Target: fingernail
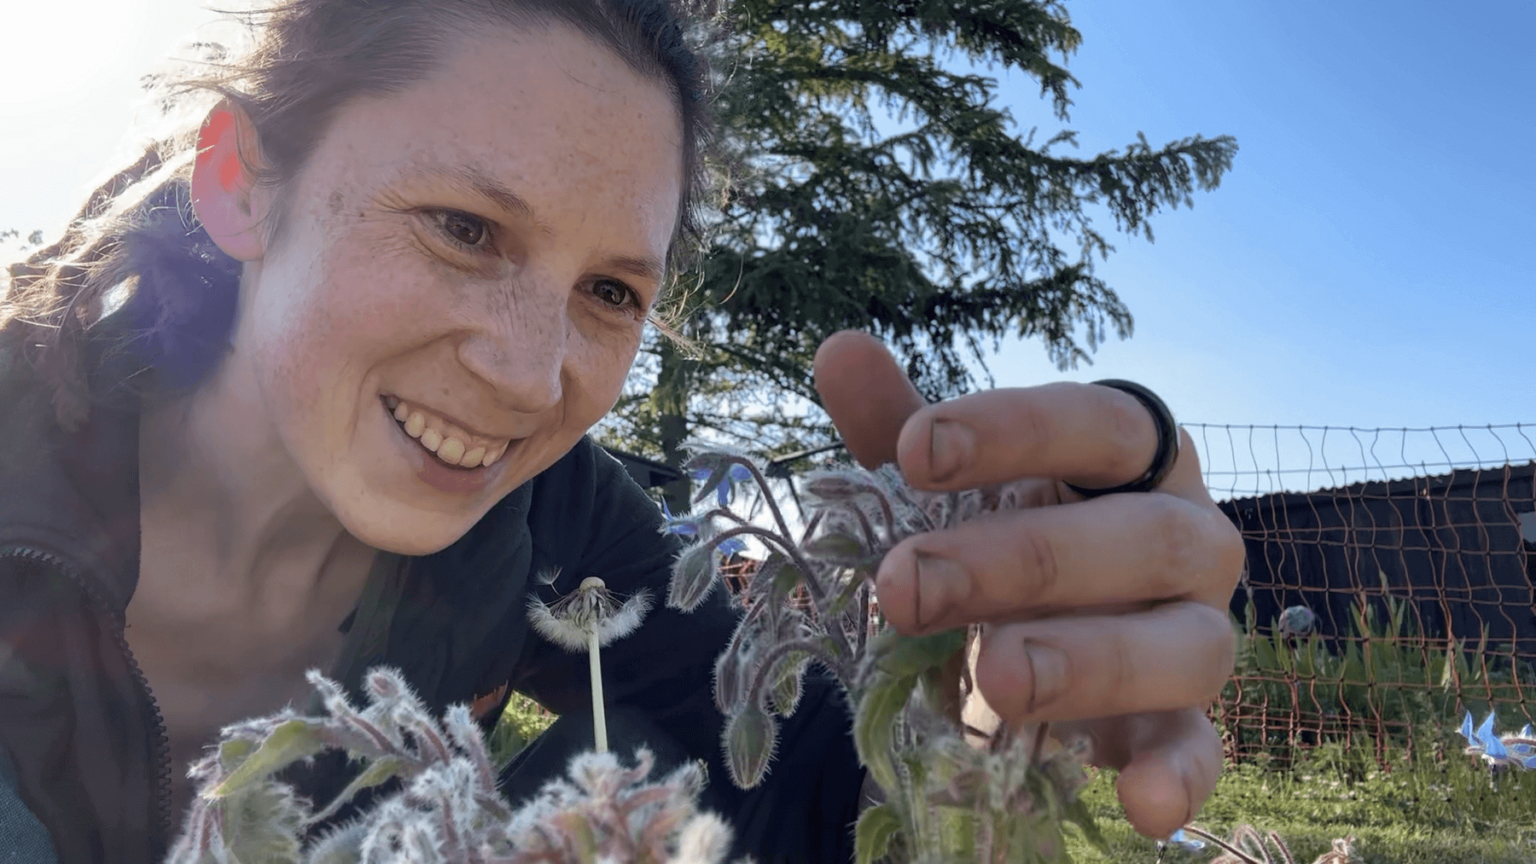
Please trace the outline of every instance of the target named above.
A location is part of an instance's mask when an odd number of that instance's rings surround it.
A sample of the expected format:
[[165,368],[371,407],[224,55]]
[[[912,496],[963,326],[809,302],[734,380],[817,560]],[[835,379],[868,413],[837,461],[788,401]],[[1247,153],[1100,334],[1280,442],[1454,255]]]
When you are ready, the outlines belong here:
[[969,464],[973,457],[975,445],[974,433],[963,424],[952,420],[938,419],[931,424],[930,435],[930,478],[935,481],[944,481],[949,479]]
[[915,556],[917,576],[916,607],[914,611],[914,618],[919,629],[927,629],[945,618],[951,609],[968,596],[970,589],[970,578],[964,568],[952,559],[917,552]]
[[1064,652],[1054,646],[1025,639],[1025,655],[1031,671],[1032,689],[1026,713],[1032,714],[1054,701],[1060,696],[1065,686],[1067,675],[1067,661]]

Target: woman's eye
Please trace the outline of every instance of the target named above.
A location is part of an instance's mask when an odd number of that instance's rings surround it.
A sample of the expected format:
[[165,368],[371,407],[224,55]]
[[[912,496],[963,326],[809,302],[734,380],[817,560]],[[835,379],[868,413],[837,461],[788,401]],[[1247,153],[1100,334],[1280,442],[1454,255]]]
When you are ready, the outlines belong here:
[[445,234],[458,243],[468,247],[479,247],[489,234],[488,228],[484,220],[469,214],[452,210],[445,210],[438,213],[438,221]]
[[[606,304],[618,307],[630,303],[634,293],[628,286],[614,280],[598,280],[593,287],[593,293],[598,299]],[[637,296],[634,301],[637,306],[639,302]]]

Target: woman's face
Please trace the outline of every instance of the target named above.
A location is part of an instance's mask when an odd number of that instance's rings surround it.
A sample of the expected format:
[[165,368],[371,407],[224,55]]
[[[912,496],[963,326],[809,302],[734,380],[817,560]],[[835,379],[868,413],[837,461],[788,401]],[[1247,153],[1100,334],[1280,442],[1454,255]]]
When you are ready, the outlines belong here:
[[456,541],[499,499],[555,462],[614,405],[638,347],[647,311],[656,300],[682,184],[680,115],[664,85],[638,75],[607,49],[562,25],[546,29],[498,29],[466,39],[431,77],[399,95],[353,102],[341,110],[305,167],[285,191],[286,215],[262,258],[247,267],[233,354],[252,373],[260,407],[313,491],[350,533],[376,548],[427,555]]

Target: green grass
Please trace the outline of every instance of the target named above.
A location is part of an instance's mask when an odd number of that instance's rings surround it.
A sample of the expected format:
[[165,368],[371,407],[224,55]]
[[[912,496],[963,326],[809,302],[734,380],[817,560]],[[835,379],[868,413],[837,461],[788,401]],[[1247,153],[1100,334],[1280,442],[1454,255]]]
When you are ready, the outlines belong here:
[[499,769],[506,766],[524,747],[554,722],[555,716],[531,699],[514,691],[488,742],[492,763]]
[[[1393,761],[1391,771],[1378,770],[1368,747],[1349,753],[1336,746],[1322,748],[1299,762],[1293,771],[1267,771],[1255,764],[1229,767],[1194,824],[1224,837],[1240,824],[1250,824],[1264,832],[1275,831],[1287,842],[1300,864],[1308,864],[1330,848],[1333,839],[1353,835],[1357,852],[1367,864],[1510,864],[1536,862],[1536,774],[1505,774],[1493,789],[1487,771],[1452,747],[1441,766]],[[1155,862],[1155,843],[1134,833],[1124,820],[1114,790],[1114,773],[1100,771],[1084,795],[1098,818],[1112,851],[1108,857],[1074,838],[1073,857],[1078,864]],[[1209,852],[1196,856],[1170,850],[1167,862],[1205,861],[1215,856]]]
[[[1301,864],[1308,864],[1330,848],[1333,839],[1353,835],[1357,852],[1366,864],[1518,864],[1536,863],[1536,772],[1505,774],[1494,789],[1486,769],[1461,753],[1462,742],[1452,729],[1419,730],[1414,764],[1399,755],[1389,754],[1383,770],[1368,739],[1347,750],[1342,743],[1326,744],[1301,753],[1289,769],[1261,758],[1227,769],[1194,824],[1224,837],[1241,823],[1281,834]],[[1073,836],[1068,843],[1076,864],[1151,864],[1156,861],[1155,843],[1136,834],[1125,821],[1114,790],[1115,773],[1102,770],[1083,793],[1111,847],[1108,857]],[[514,694],[491,740],[493,757],[501,766],[554,720],[554,716],[528,698]],[[1212,860],[1214,851],[1195,856],[1170,850],[1165,862],[1173,864]]]

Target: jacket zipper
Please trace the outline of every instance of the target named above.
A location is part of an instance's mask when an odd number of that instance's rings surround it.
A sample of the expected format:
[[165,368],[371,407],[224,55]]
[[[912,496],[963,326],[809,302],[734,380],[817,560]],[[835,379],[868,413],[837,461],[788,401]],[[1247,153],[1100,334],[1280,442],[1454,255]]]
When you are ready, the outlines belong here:
[[154,734],[153,747],[154,796],[152,804],[154,824],[158,827],[160,841],[167,844],[173,840],[171,819],[172,769],[169,738],[163,716],[151,691],[147,679],[128,645],[123,621],[111,610],[94,585],[66,560],[52,554],[28,547],[13,546],[0,553],[0,558],[24,558],[53,567],[66,576],[80,590],[94,610],[110,621],[109,629],[141,695],[143,704],[148,705]]

